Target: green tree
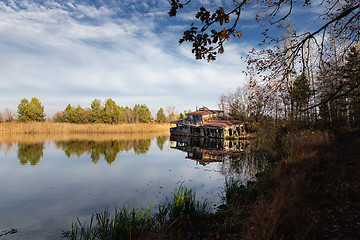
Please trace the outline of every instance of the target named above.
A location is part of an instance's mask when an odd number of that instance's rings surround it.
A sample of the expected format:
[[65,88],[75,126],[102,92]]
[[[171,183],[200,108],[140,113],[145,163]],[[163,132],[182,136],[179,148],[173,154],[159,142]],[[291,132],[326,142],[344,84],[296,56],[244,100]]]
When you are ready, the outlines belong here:
[[25,99],[25,98],[21,100],[19,105],[18,106],[18,111],[17,109],[18,117],[18,121],[21,122],[27,122],[31,121],[30,114],[30,105],[27,99]]
[[164,112],[163,108],[160,108],[157,113],[156,118],[156,122],[161,123],[165,123],[167,122],[167,118]]
[[30,102],[28,102],[28,100],[24,98],[24,100],[23,98],[18,106],[18,120],[21,122],[27,122],[32,121],[39,122],[43,122],[47,119],[45,119],[46,114],[44,112],[44,106],[42,106],[41,102],[36,98],[32,98]]
[[114,102],[111,98],[106,101],[104,111],[104,123],[116,124],[125,122],[126,121],[125,116],[124,114],[120,114],[120,111],[122,111],[119,106],[116,105],[115,100]]
[[79,105],[75,108],[73,108],[74,114],[74,118],[72,122],[75,123],[80,124],[84,124],[89,122],[90,110],[86,109],[84,109]]
[[148,123],[151,121],[151,113],[148,107],[144,104],[140,105],[136,104],[133,109],[133,114],[135,121],[135,122]]
[[89,117],[90,122],[95,123],[102,123],[103,121],[104,113],[104,109],[101,105],[101,103],[99,99],[95,99],[92,103],[91,105],[90,114],[90,119]]
[[294,81],[293,86],[291,92],[291,98],[292,104],[294,105],[296,120],[298,116],[298,115],[304,108],[308,106],[310,93],[310,88],[309,83],[307,77],[303,74],[299,75]]
[[46,119],[45,118],[46,114],[44,112],[44,107],[38,99],[34,97],[35,98],[32,98],[29,104],[30,106],[30,117],[32,121],[41,122],[45,122]]
[[76,116],[75,107],[74,107],[69,104],[68,104],[64,111],[62,113],[62,122],[71,123],[75,123],[76,121]]

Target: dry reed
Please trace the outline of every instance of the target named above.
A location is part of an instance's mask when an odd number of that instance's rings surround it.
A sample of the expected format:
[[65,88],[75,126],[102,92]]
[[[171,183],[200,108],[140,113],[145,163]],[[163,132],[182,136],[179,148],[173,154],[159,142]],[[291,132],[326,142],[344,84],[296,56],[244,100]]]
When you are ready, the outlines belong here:
[[7,134],[28,134],[39,133],[48,134],[81,133],[101,134],[104,133],[141,133],[158,132],[162,132],[169,131],[170,124],[147,124],[143,123],[125,124],[112,125],[108,124],[79,124],[63,123],[43,122],[45,123],[37,122],[33,122],[29,123],[0,123],[0,135]]
[[141,123],[135,124],[123,124],[119,125],[99,124],[82,124],[60,123],[44,122],[46,123],[0,123],[0,142],[7,143],[13,143],[20,142],[27,143],[42,142],[52,140],[56,141],[73,140],[92,140],[96,141],[117,140],[130,140],[149,139],[157,137],[166,136],[170,136],[170,124],[145,124]]
[[260,195],[250,212],[250,221],[248,224],[248,229],[244,239],[307,239],[312,238],[313,225],[305,219],[309,219],[309,213],[303,204],[311,193],[312,189],[310,181],[307,176],[318,163],[319,157],[323,152],[322,146],[328,146],[333,142],[333,137],[329,132],[313,131],[304,131],[295,133],[289,133],[285,138],[283,149],[287,149],[287,153],[282,160],[274,166],[272,178],[273,185],[267,195]]

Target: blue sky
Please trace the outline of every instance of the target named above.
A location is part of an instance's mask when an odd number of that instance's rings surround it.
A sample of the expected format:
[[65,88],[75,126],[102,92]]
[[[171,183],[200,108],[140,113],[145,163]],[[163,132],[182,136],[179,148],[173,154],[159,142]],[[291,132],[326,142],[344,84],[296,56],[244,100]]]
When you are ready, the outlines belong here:
[[188,44],[178,45],[178,39],[191,23],[195,12],[202,4],[210,8],[221,5],[231,6],[232,0],[219,1],[203,0],[198,1],[190,7],[184,9],[178,17],[170,18],[167,14],[170,8],[169,0],[61,0],[8,0],[0,2],[0,112],[7,108],[15,112],[21,99],[37,97],[45,107],[45,111],[50,118],[56,111],[63,111],[67,104],[89,107],[94,99],[106,100],[111,97],[119,106],[131,106],[145,103],[155,115],[159,107],[174,105],[179,112],[188,109],[195,110],[195,106],[206,106],[217,109],[218,96],[246,83],[244,72],[246,65],[240,57],[245,57],[250,49],[257,46],[260,35],[258,27],[254,20],[256,9],[251,9],[242,15],[242,23],[240,28],[244,37],[240,40],[235,38],[226,44],[225,53],[219,56],[216,62],[198,61],[194,59]]

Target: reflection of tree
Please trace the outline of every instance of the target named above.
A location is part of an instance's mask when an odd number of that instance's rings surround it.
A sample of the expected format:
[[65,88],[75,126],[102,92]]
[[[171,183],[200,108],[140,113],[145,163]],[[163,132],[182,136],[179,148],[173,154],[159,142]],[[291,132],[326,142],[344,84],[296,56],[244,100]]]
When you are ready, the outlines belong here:
[[28,161],[33,166],[37,164],[43,156],[44,143],[37,143],[33,144],[19,143],[18,146],[18,159],[20,160],[20,164],[25,165]]
[[148,149],[149,150],[151,143],[151,139],[145,139],[147,140],[142,140],[134,141],[133,145],[133,149],[136,154],[143,154],[147,153]]
[[62,141],[56,142],[57,147],[61,148],[65,153],[67,157],[74,156],[79,157],[84,154],[90,155],[91,159],[94,164],[97,164],[102,157],[110,164],[115,161],[119,152],[131,150],[133,147],[135,154],[144,154],[149,150],[151,142],[151,138],[147,140],[129,141],[121,140],[101,141],[103,142],[91,141],[76,140],[68,141]]
[[75,156],[79,157],[84,154],[86,153],[87,154],[90,152],[89,143],[90,142],[86,141],[70,140],[72,141],[63,142],[67,144],[62,144],[62,149],[65,153],[68,158],[71,156]]
[[157,137],[156,141],[157,143],[158,148],[162,151],[165,143],[168,138],[167,136],[160,136],[162,137]]

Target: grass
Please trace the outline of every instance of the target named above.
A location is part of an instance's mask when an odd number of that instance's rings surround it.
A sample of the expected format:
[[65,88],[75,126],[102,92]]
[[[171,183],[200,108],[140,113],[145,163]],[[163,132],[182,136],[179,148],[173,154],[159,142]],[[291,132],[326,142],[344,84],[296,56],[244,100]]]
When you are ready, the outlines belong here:
[[32,122],[28,123],[0,123],[0,135],[9,134],[65,134],[63,133],[70,134],[105,134],[111,133],[115,134],[122,133],[143,133],[160,132],[169,131],[170,127],[170,124],[139,123],[127,124],[119,124],[115,125],[107,124],[79,124],[65,123],[43,122]]
[[260,190],[256,199],[249,210],[249,217],[247,225],[247,230],[245,234],[245,239],[311,239],[315,236],[316,229],[311,218],[311,212],[307,206],[316,189],[313,188],[312,181],[310,176],[313,171],[318,168],[319,161],[333,141],[333,136],[327,132],[305,130],[300,132],[288,133],[272,138],[282,145],[281,150],[286,152],[276,152],[276,155],[282,157],[279,161],[274,164],[266,181],[268,191]]
[[163,203],[159,203],[159,209],[158,213],[151,215],[150,208],[145,209],[141,209],[137,207],[131,207],[125,206],[120,209],[116,207],[113,216],[107,209],[101,213],[93,213],[89,222],[82,222],[78,219],[72,225],[71,230],[67,231],[63,231],[63,237],[73,240],[115,239],[158,239],[163,237],[167,240],[170,235],[172,239],[181,238],[185,231],[194,230],[201,220],[201,218],[208,216],[210,213],[210,205],[205,201],[201,203],[195,200],[195,195],[192,190],[188,190],[185,186],[181,185],[178,189],[175,190],[173,198]]

